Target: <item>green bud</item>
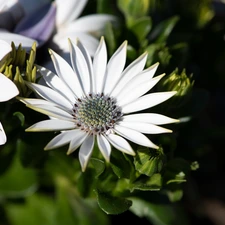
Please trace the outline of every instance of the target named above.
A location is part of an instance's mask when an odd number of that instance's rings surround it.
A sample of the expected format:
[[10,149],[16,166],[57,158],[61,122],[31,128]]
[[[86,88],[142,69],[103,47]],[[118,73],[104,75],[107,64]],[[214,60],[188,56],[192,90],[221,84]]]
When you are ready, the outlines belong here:
[[185,103],[190,97],[192,93],[192,89],[194,84],[194,82],[192,79],[192,74],[188,77],[186,74],[186,72],[184,68],[180,75],[177,68],[169,75],[164,77],[158,85],[159,92],[160,91],[177,91],[177,94],[172,98],[168,101],[171,105],[171,101],[173,101],[173,105],[177,107],[179,107]]
[[136,169],[139,173],[144,174],[148,176],[152,176],[152,175],[161,171],[165,160],[165,156],[162,148],[157,149],[140,148],[139,150],[138,148],[137,154],[134,159],[134,164]]
[[5,57],[3,59],[0,64],[0,72],[13,81],[16,85],[20,92],[20,96],[24,97],[28,97],[30,95],[31,91],[26,85],[24,81],[35,82],[36,80],[36,66],[34,66],[34,64],[36,56],[36,43],[34,42],[31,49],[29,53],[27,53],[25,49],[24,50],[20,44],[17,49],[12,41],[11,48],[12,46],[12,51]]

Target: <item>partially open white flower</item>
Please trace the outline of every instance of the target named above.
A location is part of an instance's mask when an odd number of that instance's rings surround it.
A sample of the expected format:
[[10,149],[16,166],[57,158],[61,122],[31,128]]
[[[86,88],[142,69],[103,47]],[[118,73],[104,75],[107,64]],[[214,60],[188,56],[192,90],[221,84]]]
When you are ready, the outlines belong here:
[[126,60],[127,42],[126,40],[113,55],[107,64],[107,52],[104,38],[102,38],[92,61],[90,56],[86,49],[79,41],[75,44],[69,41],[71,62],[72,67],[60,56],[50,49],[50,52],[57,75],[43,67],[39,67],[39,70],[42,74],[48,87],[32,83],[26,84],[44,99],[37,99],[21,98],[21,101],[25,103],[28,107],[49,116],[51,118],[44,121],[39,122],[28,128],[27,131],[60,131],[60,134],[50,141],[45,148],[45,150],[53,149],[64,145],[69,144],[68,155],[80,147],[79,154],[79,158],[83,172],[84,171],[91,155],[96,139],[99,149],[107,162],[110,160],[111,146],[123,152],[131,155],[135,155],[134,151],[127,140],[131,141],[139,145],[157,149],[159,147],[152,142],[143,134],[155,134],[169,132],[173,132],[157,125],[159,125],[177,122],[177,120],[155,113],[134,113],[156,105],[172,97],[176,92],[146,93],[165,75],[163,74],[152,78],[158,66],[158,63],[144,70],[147,56],[146,52],[124,69]]
[[56,16],[56,33],[53,38],[54,43],[58,45],[60,49],[65,52],[69,52],[68,44],[67,42],[68,38],[76,40],[77,38],[82,40],[82,44],[86,47],[89,52],[89,54],[93,55],[97,49],[98,43],[98,39],[95,37],[100,37],[102,34],[105,26],[107,22],[111,22],[116,23],[116,17],[108,14],[93,14],[79,17],[81,14],[88,1],[89,0],[55,0],[56,5],[57,9]]

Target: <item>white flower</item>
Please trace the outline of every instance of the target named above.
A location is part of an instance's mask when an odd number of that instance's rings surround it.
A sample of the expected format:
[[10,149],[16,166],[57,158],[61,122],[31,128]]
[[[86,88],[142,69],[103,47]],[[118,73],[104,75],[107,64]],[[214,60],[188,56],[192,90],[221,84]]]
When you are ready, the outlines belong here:
[[95,139],[99,148],[106,161],[110,161],[111,145],[123,152],[132,155],[136,155],[127,140],[129,140],[139,145],[157,149],[158,147],[147,138],[144,134],[155,134],[169,132],[173,131],[157,126],[159,125],[177,122],[177,120],[155,113],[134,113],[156,105],[172,97],[177,92],[163,92],[146,94],[165,74],[152,78],[159,64],[157,63],[147,69],[143,70],[146,62],[147,54],[145,53],[124,69],[126,60],[127,42],[126,40],[113,55],[107,64],[107,52],[104,39],[102,38],[92,61],[90,55],[83,45],[79,41],[75,44],[69,41],[71,62],[72,67],[60,56],[50,49],[50,52],[57,75],[43,67],[39,67],[39,71],[41,72],[46,83],[49,87],[38,84],[26,83],[34,92],[40,95],[44,99],[38,99],[20,98],[28,107],[47,115],[51,118],[37,123],[27,129],[27,131],[37,132],[42,131],[60,131],[60,134],[50,141],[45,148],[45,150],[53,149],[64,145],[69,144],[68,155],[80,147],[79,154],[79,159],[83,172],[85,169],[93,150]]
[[103,14],[94,14],[85,16],[78,18],[82,12],[88,1],[89,0],[55,0],[56,5],[57,9],[56,14],[56,33],[53,38],[53,42],[57,44],[61,50],[65,52],[69,52],[68,43],[68,38],[76,40],[77,38],[82,40],[82,44],[86,47],[89,52],[89,54],[94,55],[98,45],[98,39],[94,36],[101,36],[106,23],[109,22],[115,22],[117,18],[111,15]]
[[[19,92],[15,84],[3,74],[1,72],[0,75],[0,102],[8,101],[9,100],[19,94]],[[4,41],[0,40],[0,50],[1,48],[0,55],[0,62],[4,56],[8,54],[11,50],[11,48],[9,44]],[[2,145],[6,143],[6,136],[3,128],[1,122],[0,123],[0,145]]]

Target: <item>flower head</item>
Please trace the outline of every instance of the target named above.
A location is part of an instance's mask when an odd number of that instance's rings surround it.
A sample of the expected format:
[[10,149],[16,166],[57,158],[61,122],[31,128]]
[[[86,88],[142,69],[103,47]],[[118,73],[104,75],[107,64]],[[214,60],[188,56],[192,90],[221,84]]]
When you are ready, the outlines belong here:
[[158,63],[143,71],[147,57],[146,52],[124,69],[126,61],[127,40],[124,42],[113,55],[107,63],[107,52],[104,38],[102,38],[92,61],[90,55],[86,49],[78,40],[76,44],[69,41],[70,51],[70,55],[72,67],[60,56],[50,49],[50,53],[57,75],[43,67],[37,67],[43,76],[48,87],[28,82],[27,85],[43,98],[39,99],[20,98],[20,100],[32,109],[48,115],[51,119],[39,122],[28,128],[27,131],[59,131],[61,132],[46,145],[45,150],[53,149],[69,143],[68,155],[80,147],[79,154],[79,159],[83,171],[85,170],[93,149],[96,139],[98,147],[106,161],[110,161],[111,146],[123,152],[132,155],[136,154],[127,140],[143,146],[157,149],[159,147],[152,142],[143,134],[152,134],[170,132],[172,131],[158,126],[158,125],[176,122],[177,120],[155,113],[140,113],[130,114],[136,112],[141,111],[158,104],[172,97],[176,92],[147,93],[165,74],[152,78],[158,66]]

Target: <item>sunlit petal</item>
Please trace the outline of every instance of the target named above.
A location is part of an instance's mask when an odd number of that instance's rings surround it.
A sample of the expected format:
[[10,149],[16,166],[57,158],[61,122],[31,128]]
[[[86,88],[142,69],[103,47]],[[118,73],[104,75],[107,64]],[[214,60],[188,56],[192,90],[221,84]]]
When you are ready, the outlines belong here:
[[102,37],[99,44],[98,49],[97,49],[93,59],[93,71],[95,78],[95,87],[96,93],[102,93],[103,89],[104,76],[105,76],[107,61],[107,52],[105,42],[103,37]]
[[123,116],[123,121],[126,122],[138,122],[149,123],[157,125],[173,123],[175,123],[179,122],[179,120],[168,117],[160,114],[152,113],[139,113],[141,114],[137,114],[127,115]]
[[26,82],[27,86],[28,86],[33,90],[34,90],[43,98],[60,106],[64,107],[68,109],[71,109],[72,104],[65,98],[62,95],[55,91],[50,88],[37,84],[32,83],[28,82]]
[[51,131],[56,131],[67,130],[76,128],[76,124],[74,122],[62,120],[55,120],[49,119],[51,120],[45,120],[37,123],[33,125],[26,129],[26,131],[32,132]]
[[77,133],[77,130],[72,130],[68,131],[64,131],[55,137],[48,143],[44,149],[45,150],[49,150],[57,148],[67,144],[72,140]]
[[145,65],[147,57],[147,53],[144,53],[140,56],[134,61],[125,69],[121,75],[121,77],[117,84],[114,88],[111,93],[112,96],[117,97],[118,93],[122,90],[131,79],[140,72],[142,71]]
[[4,75],[1,72],[0,75],[0,102],[8,101],[10,99],[14,97],[19,94],[19,92],[15,84],[9,79]]
[[97,141],[99,149],[101,152],[106,161],[108,161],[109,163],[111,151],[111,147],[107,139],[101,134],[99,135],[97,135]]
[[80,130],[76,130],[76,133],[74,133],[74,136],[70,143],[69,148],[67,152],[67,155],[71,154],[73,152],[78,148],[79,148],[82,143],[84,142],[88,135],[87,133]]
[[118,49],[113,55],[110,59],[108,63],[106,68],[105,81],[103,92],[106,94],[109,94],[113,88],[120,78],[126,62],[127,41],[125,41]]
[[119,122],[119,125],[127,128],[135,130],[142,133],[148,134],[152,134],[167,133],[171,133],[172,131],[168,129],[152,124],[148,123],[138,122],[126,122],[123,121]]
[[158,149],[158,146],[153,143],[144,135],[140,132],[136,131],[135,130],[124,127],[117,125],[114,128],[115,131],[122,136],[127,139],[135,143],[143,146],[150,147],[156,149]]
[[141,83],[137,83],[135,87],[134,85],[132,88],[129,87],[129,84],[127,84],[127,89],[131,89],[129,91],[124,91],[122,94],[121,92],[119,98],[117,98],[118,104],[119,105],[125,105],[135,100],[146,93],[147,92],[154,86],[155,86],[164,75],[160,75],[162,76],[158,76],[152,79]]
[[51,50],[50,49],[50,54],[56,71],[58,75],[65,83],[75,95],[76,96],[82,96],[83,94],[82,88],[81,87],[80,82],[75,71],[73,71],[69,64],[59,55],[53,51]]
[[135,155],[135,153],[129,143],[123,138],[118,135],[112,134],[108,134],[110,135],[106,135],[106,137],[111,144],[117,149],[127,154],[134,155]]
[[92,152],[94,145],[94,135],[89,135],[82,144],[80,148],[79,155],[79,159],[82,169],[83,173],[84,172],[86,168]]
[[138,111],[146,109],[152,107],[161,103],[167,100],[176,94],[176,92],[172,91],[170,92],[165,92],[153,93],[146,95],[143,96],[139,98],[133,102],[128,104],[124,106],[122,106],[122,110],[124,114]]
[[83,90],[83,91],[86,95],[89,94],[92,86],[91,81],[91,76],[86,60],[81,51],[73,42],[69,41],[71,62],[73,69],[76,73],[80,83]]

